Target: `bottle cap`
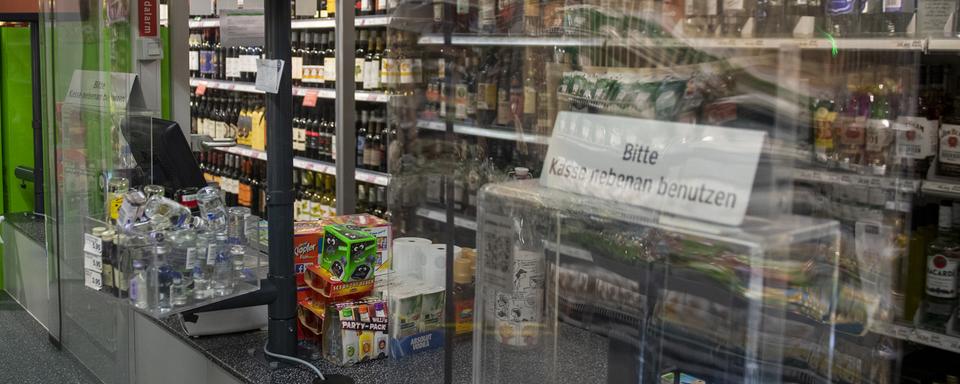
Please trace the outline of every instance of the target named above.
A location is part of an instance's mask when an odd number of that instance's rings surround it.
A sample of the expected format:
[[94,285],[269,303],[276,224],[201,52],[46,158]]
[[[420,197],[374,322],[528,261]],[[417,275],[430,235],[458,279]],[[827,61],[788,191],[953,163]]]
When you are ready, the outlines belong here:
[[132,263],[134,269],[142,269],[144,268],[144,264],[142,260],[134,260]]
[[92,235],[99,237],[101,237],[103,233],[107,231],[107,228],[105,227],[93,227],[91,231]]

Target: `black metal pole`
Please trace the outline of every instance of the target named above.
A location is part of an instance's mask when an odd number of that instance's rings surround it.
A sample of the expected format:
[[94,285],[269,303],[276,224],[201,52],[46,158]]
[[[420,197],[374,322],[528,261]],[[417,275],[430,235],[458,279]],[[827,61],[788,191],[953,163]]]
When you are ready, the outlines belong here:
[[41,90],[40,67],[41,63],[40,58],[40,21],[35,21],[30,24],[32,68],[31,74],[32,80],[32,121],[34,148],[34,213],[41,214],[45,213],[44,202],[44,184],[43,180],[44,170],[43,156],[44,152],[43,144]]
[[292,97],[290,59],[290,33],[291,25],[290,4],[288,0],[269,0],[264,3],[266,59],[281,60],[284,64],[277,94],[266,93],[267,149],[267,192],[269,252],[269,270],[268,277],[277,291],[277,298],[268,306],[268,348],[270,352],[292,356],[296,354],[296,285],[294,277],[293,248],[293,205],[292,176],[293,162],[292,139],[292,116],[291,101]]

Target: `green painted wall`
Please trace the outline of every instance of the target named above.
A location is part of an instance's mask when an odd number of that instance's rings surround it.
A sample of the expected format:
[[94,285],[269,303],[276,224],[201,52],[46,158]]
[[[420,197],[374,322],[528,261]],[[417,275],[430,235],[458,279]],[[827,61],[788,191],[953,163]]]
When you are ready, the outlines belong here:
[[169,120],[171,117],[171,107],[170,103],[171,95],[170,77],[171,69],[169,35],[169,28],[165,26],[160,26],[160,36],[163,49],[163,57],[161,63],[161,117]]
[[4,193],[3,198],[3,206],[6,212],[32,211],[34,207],[34,185],[30,183],[25,184],[25,188],[21,188],[19,180],[15,178],[14,169],[19,165],[33,168],[34,160],[32,120],[32,92],[30,34],[30,28],[3,28],[0,32],[0,83],[0,122],[2,138],[2,160]]
[[[15,167],[19,165],[33,167],[34,162],[32,118],[32,103],[31,52],[30,29],[25,27],[0,27],[0,194],[0,213],[30,211],[34,210],[34,185],[30,183],[21,184],[14,174]],[[0,286],[2,286],[3,276],[2,262],[0,262]],[[0,261],[2,261],[2,246],[0,246]]]

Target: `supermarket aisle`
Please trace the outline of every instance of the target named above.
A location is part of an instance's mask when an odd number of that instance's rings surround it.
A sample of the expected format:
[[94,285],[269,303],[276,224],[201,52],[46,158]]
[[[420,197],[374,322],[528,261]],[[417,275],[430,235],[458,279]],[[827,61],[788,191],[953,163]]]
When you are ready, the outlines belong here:
[[0,291],[0,383],[51,383],[90,384],[99,383],[67,352],[57,350],[48,340],[47,332],[15,301],[6,292]]

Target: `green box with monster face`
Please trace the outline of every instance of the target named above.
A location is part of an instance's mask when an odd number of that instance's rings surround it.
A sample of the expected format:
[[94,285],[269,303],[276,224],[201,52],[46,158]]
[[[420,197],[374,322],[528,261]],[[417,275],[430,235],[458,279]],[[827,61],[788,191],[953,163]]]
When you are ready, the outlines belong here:
[[373,277],[377,258],[377,250],[376,237],[362,230],[358,227],[349,225],[336,224],[324,226],[324,236],[320,258],[320,266],[331,273],[333,278],[345,282],[364,280]]

